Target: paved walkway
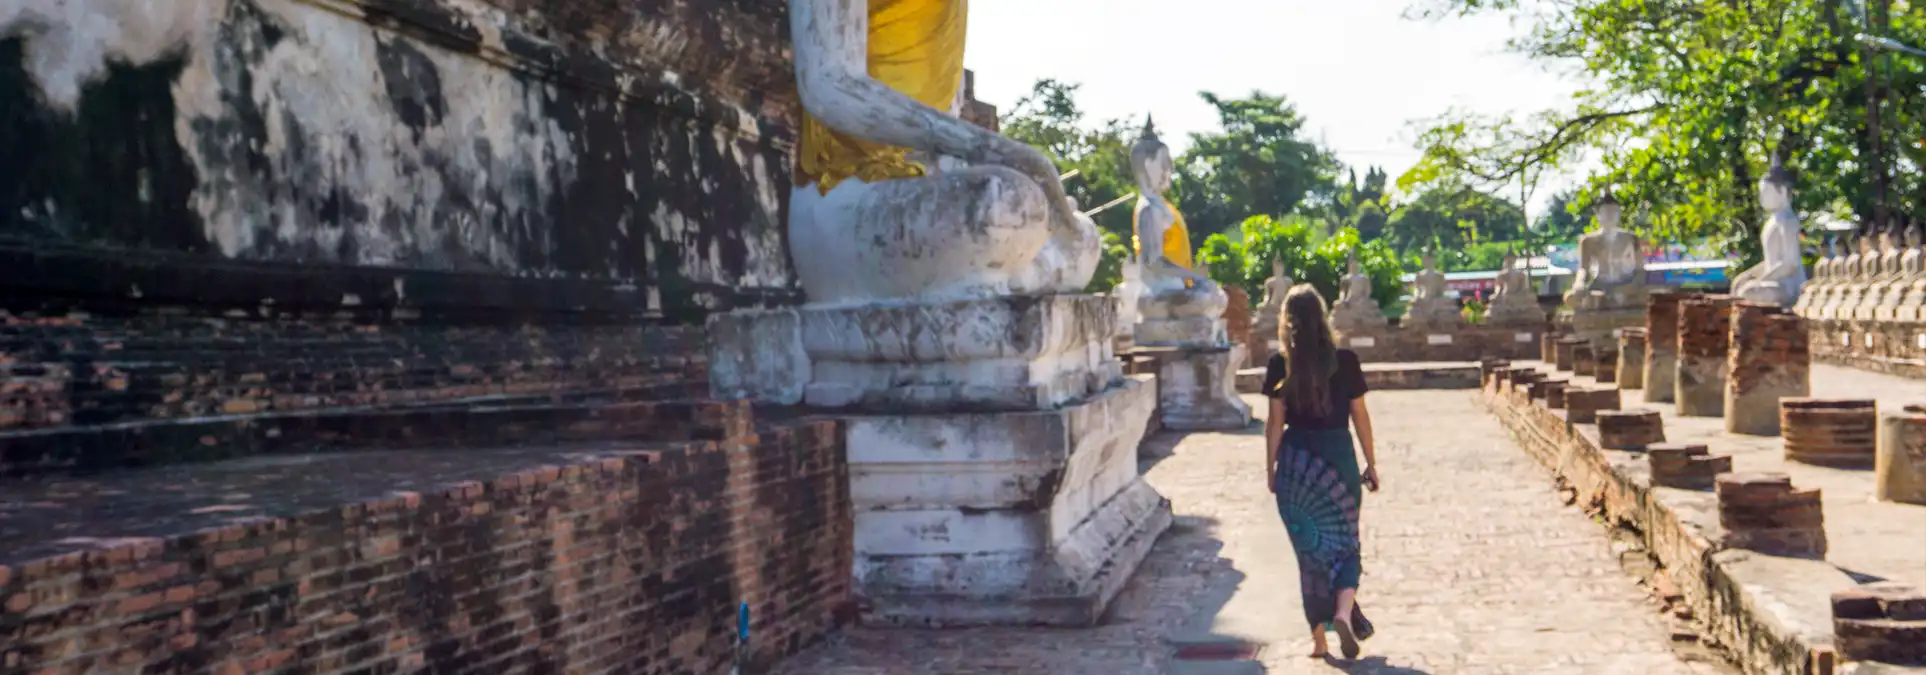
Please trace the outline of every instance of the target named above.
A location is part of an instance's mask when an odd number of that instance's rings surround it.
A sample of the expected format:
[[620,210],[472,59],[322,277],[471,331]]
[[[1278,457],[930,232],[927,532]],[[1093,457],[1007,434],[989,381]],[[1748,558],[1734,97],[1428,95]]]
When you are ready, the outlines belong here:
[[[1392,675],[1541,673],[1654,675],[1728,672],[1718,665],[1687,662],[1670,650],[1669,632],[1646,593],[1618,566],[1604,530],[1574,508],[1562,506],[1547,473],[1531,462],[1465,391],[1396,391],[1371,394],[1377,418],[1383,491],[1367,498],[1364,513],[1365,571],[1360,598],[1379,631],[1355,664],[1310,660],[1308,634],[1302,625],[1291,550],[1261,479],[1261,427],[1242,433],[1159,437],[1151,442],[1168,456],[1146,464],[1146,477],[1173,502],[1179,524],[1157,546],[1101,627],[1081,630],[996,629],[959,631],[853,630],[782,665],[781,675],[854,675],[1020,673],[1162,674],[1167,673],[1374,673]],[[1241,663],[1176,660],[1179,645],[1189,650],[1248,641],[1262,645],[1254,657]]]

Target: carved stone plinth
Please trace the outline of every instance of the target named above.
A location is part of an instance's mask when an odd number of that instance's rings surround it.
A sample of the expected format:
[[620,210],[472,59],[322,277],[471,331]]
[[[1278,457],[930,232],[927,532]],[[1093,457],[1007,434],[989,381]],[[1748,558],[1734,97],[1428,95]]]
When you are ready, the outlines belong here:
[[1560,379],[1541,379],[1530,384],[1528,395],[1531,400],[1547,400],[1549,392],[1554,385],[1561,388],[1566,385],[1566,380]]
[[1163,427],[1175,430],[1233,430],[1245,428],[1251,421],[1251,410],[1236,391],[1236,369],[1245,361],[1242,345],[1209,349],[1181,349],[1161,355],[1157,381],[1158,403]]
[[1898,582],[1876,582],[1834,592],[1831,598],[1835,648],[1841,658],[1850,662],[1872,662],[1897,666],[1926,667],[1926,592],[1915,586]]
[[1595,351],[1590,343],[1582,341],[1572,347],[1572,371],[1576,376],[1595,376],[1597,362],[1595,356]]
[[1598,383],[1605,384],[1616,384],[1618,380],[1616,345],[1609,345],[1602,348],[1593,348],[1594,369],[1593,376]]
[[1556,370],[1563,372],[1572,372],[1575,366],[1576,356],[1576,347],[1583,344],[1583,340],[1568,336],[1557,339],[1553,363]]
[[1651,445],[1666,441],[1660,413],[1654,410],[1599,410],[1595,414],[1601,445],[1605,449],[1628,450],[1642,450]]
[[1648,403],[1666,403],[1674,401],[1678,346],[1678,306],[1682,299],[1697,295],[1666,291],[1650,294],[1646,311],[1646,351],[1643,367],[1643,400]]
[[1617,365],[1615,369],[1620,390],[1636,390],[1644,388],[1644,361],[1646,354],[1646,331],[1642,328],[1628,328],[1621,331],[1619,337]]
[[1726,431],[1733,433],[1767,436],[1779,435],[1782,415],[1780,400],[1789,397],[1804,397],[1810,394],[1810,351],[1805,320],[1785,308],[1740,302],[1734,305],[1731,316],[1724,410]]
[[1576,310],[1572,313],[1571,322],[1574,335],[1592,345],[1601,346],[1615,342],[1615,334],[1619,329],[1643,325],[1647,315],[1645,307],[1635,304],[1629,306],[1610,308]]
[[1565,409],[1566,395],[1569,384],[1563,380],[1550,380],[1544,384],[1546,407],[1554,410]]
[[1083,626],[1094,623],[1170,521],[1169,505],[1138,475],[1136,450],[1157,406],[1157,389],[1148,379],[1125,378],[1112,351],[1116,302],[1103,296],[1065,295],[919,303],[817,306],[714,315],[709,325],[711,390],[720,398],[749,398],[777,404],[806,403],[843,417],[853,504],[855,575],[866,621],[910,625],[1034,624]]
[[1575,424],[1591,424],[1596,422],[1598,412],[1602,410],[1620,410],[1620,393],[1616,388],[1600,387],[1568,387],[1565,388],[1564,402],[1568,421]]
[[1716,494],[1725,545],[1730,548],[1746,549],[1770,555],[1823,559],[1827,550],[1820,490],[1798,490],[1793,487],[1789,476],[1783,473],[1725,473],[1716,478]]
[[1645,451],[1648,457],[1648,464],[1654,485],[1681,489],[1708,490],[1713,488],[1716,475],[1732,471],[1732,458],[1728,455],[1710,455],[1706,445],[1695,444],[1658,443],[1646,446]]
[[1678,414],[1686,416],[1718,417],[1724,415],[1725,386],[1730,332],[1730,316],[1733,300],[1727,296],[1703,296],[1681,302],[1678,307],[1678,354],[1674,392]]
[[1556,362],[1557,348],[1558,341],[1565,336],[1548,331],[1540,335],[1540,360],[1546,363],[1551,364]]
[[1875,497],[1880,500],[1911,504],[1926,505],[1926,406],[1905,406],[1900,413],[1888,413],[1881,417],[1875,463]]
[[1137,324],[1133,339],[1135,346],[1153,348],[1217,348],[1229,344],[1228,330],[1222,317],[1181,317],[1158,319],[1145,318]]
[[1781,422],[1786,460],[1821,466],[1848,468],[1871,468],[1875,465],[1877,433],[1876,401],[1868,399],[1854,400],[1802,398],[1781,399]]
[[1093,624],[1171,521],[1170,505],[1139,477],[1136,451],[1157,400],[1151,384],[1133,379],[1081,404],[1059,410],[909,415],[857,415],[846,418],[857,583],[865,602],[864,622],[922,626],[1025,624],[1084,626]]
[[1502,359],[1487,358],[1480,361],[1480,375],[1481,387],[1491,391],[1494,387],[1498,371],[1507,370],[1511,367],[1509,361]]

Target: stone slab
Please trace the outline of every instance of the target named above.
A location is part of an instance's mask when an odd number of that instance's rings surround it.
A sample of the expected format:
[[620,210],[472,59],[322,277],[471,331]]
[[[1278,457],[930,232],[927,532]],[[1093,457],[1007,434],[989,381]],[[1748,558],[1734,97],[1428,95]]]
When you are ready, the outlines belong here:
[[856,416],[845,418],[854,522],[855,569],[865,622],[921,626],[957,626],[1003,624],[1083,626],[1094,624],[1170,520],[1169,505],[1139,476],[1136,451],[1156,406],[1154,384],[1134,377],[1081,404],[1054,411]]
[[1244,346],[1237,345],[1226,348],[1208,349],[1180,349],[1161,354],[1157,380],[1158,408],[1163,428],[1178,430],[1233,430],[1245,428],[1252,422],[1251,409],[1237,394],[1237,366],[1244,362]]
[[[1866,472],[1785,463],[1777,438],[1727,434],[1717,418],[1680,417],[1667,405],[1642,406],[1626,391],[1623,407],[1659,410],[1672,443],[1705,444],[1713,454],[1731,454],[1737,471],[1786,472],[1800,489],[1821,489],[1829,550],[1825,561],[1776,558],[1737,551],[1713,553],[1720,530],[1715,499],[1709,491],[1651,487],[1647,462],[1639,453],[1599,449],[1596,431],[1584,425],[1567,427],[1560,412],[1493,396],[1486,398],[1529,450],[1579,488],[1581,502],[1599,494],[1609,517],[1629,519],[1644,533],[1649,547],[1671,568],[1701,617],[1713,619],[1715,633],[1736,646],[1748,672],[1803,672],[1810,650],[1830,648],[1829,592],[1856,584],[1856,578],[1879,578],[1912,583],[1926,582],[1926,547],[1895,547],[1892,542],[1918,538],[1926,529],[1926,508],[1873,501],[1871,479]],[[1918,400],[1926,397],[1926,383],[1820,365],[1813,368],[1814,395],[1847,397],[1877,390],[1879,399]],[[1589,383],[1587,378],[1574,378],[1574,384]]]

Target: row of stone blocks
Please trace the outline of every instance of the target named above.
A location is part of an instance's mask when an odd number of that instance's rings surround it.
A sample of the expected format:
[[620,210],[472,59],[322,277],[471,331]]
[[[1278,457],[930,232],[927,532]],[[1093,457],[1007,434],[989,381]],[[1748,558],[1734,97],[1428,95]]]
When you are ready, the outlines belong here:
[[[1602,449],[1644,451],[1654,486],[1714,492],[1725,546],[1777,556],[1824,559],[1828,550],[1821,490],[1796,488],[1786,473],[1735,473],[1730,455],[1712,455],[1705,444],[1665,443],[1661,413],[1654,410],[1620,410],[1620,390],[1606,387],[1570,387],[1568,382],[1531,367],[1517,367],[1496,359],[1480,363],[1486,389],[1500,393],[1520,393],[1552,409],[1565,409],[1568,422],[1596,424]],[[1834,594],[1832,601],[1837,655],[1845,660],[1902,665],[1926,665],[1926,595],[1910,587],[1874,584]],[[1873,409],[1868,401],[1787,400],[1780,413],[1789,418],[1788,453],[1840,455],[1840,445],[1863,449]],[[1909,424],[1880,425],[1879,434],[1909,434],[1916,448],[1926,444],[1926,407],[1908,407]]]

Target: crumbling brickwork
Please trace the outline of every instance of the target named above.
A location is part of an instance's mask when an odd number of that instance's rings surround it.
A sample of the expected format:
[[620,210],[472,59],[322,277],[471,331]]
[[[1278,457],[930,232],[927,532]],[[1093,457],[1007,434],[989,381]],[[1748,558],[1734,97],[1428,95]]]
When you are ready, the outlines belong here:
[[1600,410],[1594,413],[1598,429],[1601,447],[1606,449],[1641,450],[1653,444],[1665,442],[1665,436],[1660,413],[1655,410]]
[[1644,361],[1646,354],[1646,331],[1642,328],[1627,328],[1620,331],[1618,339],[1617,361],[1615,372],[1620,388],[1626,390],[1639,390],[1644,388]]
[[1651,294],[1648,299],[1646,327],[1646,350],[1643,379],[1643,399],[1649,403],[1674,402],[1675,384],[1678,351],[1678,309],[1680,301],[1698,294],[1687,294],[1668,290]]
[[1869,399],[1843,399],[1786,398],[1781,401],[1781,422],[1786,460],[1829,467],[1870,468],[1874,466],[1877,435],[1877,414],[1876,401]]
[[1646,446],[1645,450],[1653,483],[1658,486],[1696,490],[1710,490],[1714,488],[1716,475],[1731,472],[1733,467],[1731,455],[1711,455],[1706,444],[1659,443]]
[[1881,416],[1875,467],[1875,495],[1878,499],[1902,503],[1926,505],[1926,406],[1906,405],[1898,412],[1889,412]]
[[1783,308],[1741,302],[1734,305],[1731,315],[1724,410],[1726,430],[1733,433],[1772,436],[1780,433],[1780,399],[1791,397],[1804,397],[1810,393],[1810,358],[1805,320]]
[[1717,476],[1715,491],[1726,545],[1772,555],[1823,559],[1827,549],[1820,489],[1794,489],[1788,475],[1781,473],[1728,473]]
[[1678,305],[1675,326],[1678,335],[1674,395],[1679,415],[1718,417],[1724,414],[1725,382],[1730,334],[1730,318],[1733,301],[1729,296],[1702,296],[1683,300]]
[[1898,582],[1876,582],[1832,593],[1831,602],[1835,643],[1840,656],[1849,661],[1874,662],[1896,666],[1926,667],[1926,593],[1915,586]]
[[0,532],[0,622],[13,627],[7,651],[8,672],[409,672],[721,673],[730,669],[737,606],[746,602],[752,611],[751,664],[791,653],[835,627],[850,612],[851,527],[840,428],[834,421],[755,424],[745,403],[666,403],[635,405],[578,431],[612,440],[490,451],[418,450],[321,456],[290,463],[226,463],[120,474],[87,483],[14,483],[5,487],[5,502],[37,505],[9,513],[10,528]]

